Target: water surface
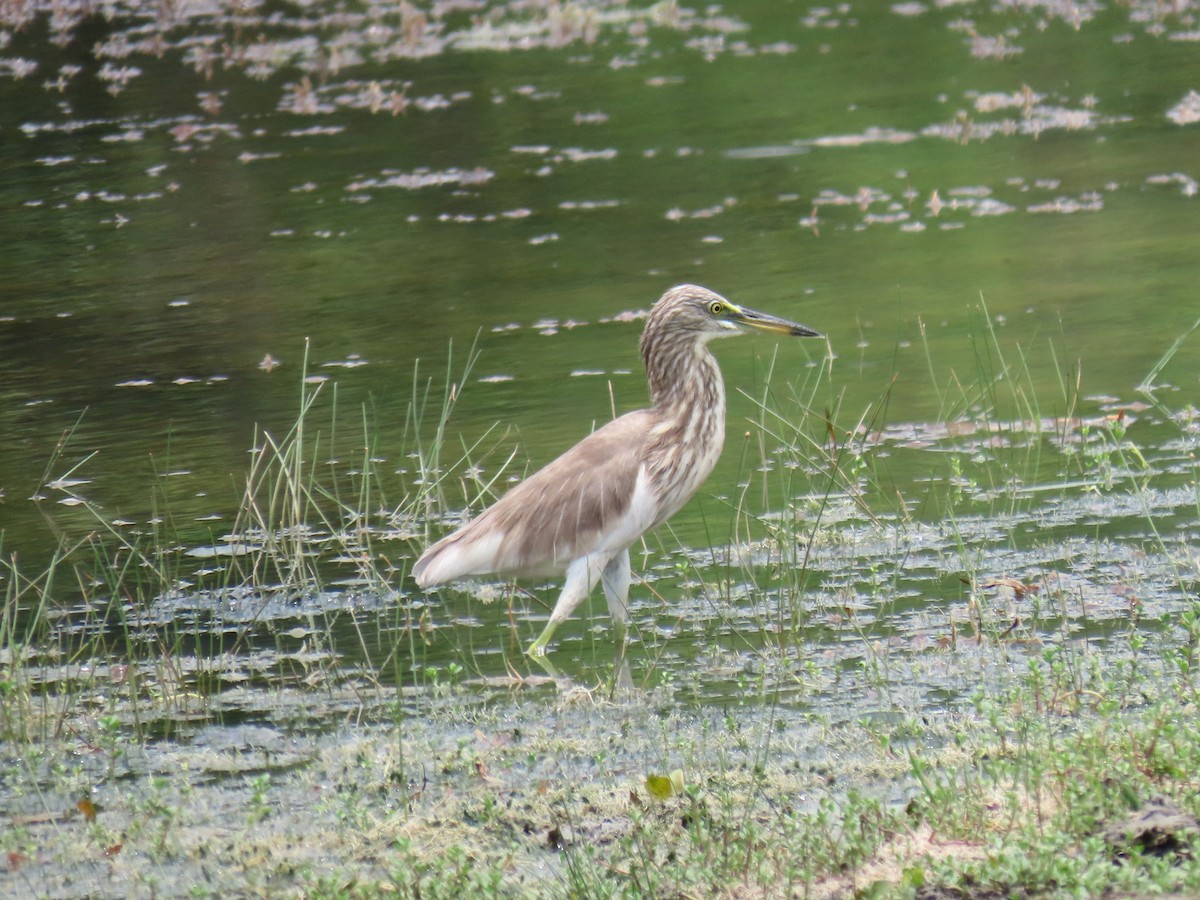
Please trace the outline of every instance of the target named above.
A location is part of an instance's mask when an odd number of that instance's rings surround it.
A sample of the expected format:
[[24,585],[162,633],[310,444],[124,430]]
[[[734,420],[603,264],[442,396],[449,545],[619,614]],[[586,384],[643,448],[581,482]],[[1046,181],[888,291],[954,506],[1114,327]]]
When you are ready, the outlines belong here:
[[[768,634],[804,626],[787,659],[826,655],[850,672],[894,639],[909,642],[934,703],[959,690],[924,671],[923,648],[953,637],[978,600],[969,585],[1009,576],[1056,585],[1041,595],[1087,602],[1049,614],[1023,593],[988,619],[999,634],[1010,617],[1038,623],[1029,640],[1121,631],[1131,622],[1126,583],[1157,622],[1186,602],[1195,515],[1195,342],[1186,342],[1155,377],[1161,409],[1142,409],[1138,387],[1197,317],[1196,16],[1187,5],[804,4],[754,1],[702,9],[600,2],[532,7],[516,3],[344,7],[198,4],[167,8],[21,5],[0,26],[0,196],[5,251],[0,266],[0,507],[4,546],[34,572],[105,524],[158,541],[186,576],[177,595],[133,603],[158,629],[244,620],[244,608],[195,594],[193,571],[214,566],[198,549],[227,545],[260,430],[282,436],[297,418],[303,377],[325,379],[309,427],[321,480],[360,497],[364,459],[379,481],[369,506],[381,535],[412,484],[413,387],[459,379],[469,347],[479,352],[448,424],[451,447],[467,447],[485,480],[515,453],[499,484],[547,461],[597,424],[646,400],[636,348],[642,313],[670,284],[695,280],[745,304],[803,321],[829,335],[826,346],[751,338],[717,347],[730,389],[728,452],[705,490],[638,559],[664,601],[635,588],[643,672],[680,672],[699,696],[728,697]],[[378,661],[399,644],[403,673],[456,660],[492,675],[535,633],[555,586],[486,606],[447,592],[425,599],[403,575],[437,521],[408,523],[369,552],[386,555],[396,594],[350,594],[356,564],[327,560],[325,603],[338,623],[337,665]],[[603,617],[582,614],[561,632],[560,663],[573,672],[603,665]],[[828,460],[798,437],[826,431],[812,416],[829,412],[837,444],[865,455],[862,479],[830,480]],[[1123,411],[1150,463],[1140,474],[1106,450],[1101,427]],[[313,612],[254,603],[250,615],[266,645]],[[771,521],[796,523],[811,555],[771,559]],[[756,403],[767,382],[781,420],[763,437]],[[447,482],[449,513],[476,492],[456,476]],[[79,593],[74,575],[55,590],[68,610]],[[423,616],[432,630],[419,642],[404,628]],[[776,517],[744,526],[731,507]],[[948,529],[947,498],[962,493]]]

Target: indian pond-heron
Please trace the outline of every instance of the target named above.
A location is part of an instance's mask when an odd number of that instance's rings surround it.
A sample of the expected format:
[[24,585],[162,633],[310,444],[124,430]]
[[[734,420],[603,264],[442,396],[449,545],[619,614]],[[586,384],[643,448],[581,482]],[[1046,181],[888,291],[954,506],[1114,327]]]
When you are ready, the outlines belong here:
[[703,287],[682,284],[666,292],[650,310],[640,342],[652,403],[651,408],[630,412],[606,424],[512,489],[473,520],[426,549],[411,570],[418,585],[423,588],[474,575],[540,576],[566,573],[565,583],[545,627],[527,652],[540,658],[557,628],[600,582],[621,643],[628,623],[627,601],[631,578],[629,548],[636,540],[680,510],[710,474],[722,450],[725,431],[725,392],[720,370],[707,345],[710,340],[756,329],[781,335],[819,337],[819,333],[803,325],[742,307]]

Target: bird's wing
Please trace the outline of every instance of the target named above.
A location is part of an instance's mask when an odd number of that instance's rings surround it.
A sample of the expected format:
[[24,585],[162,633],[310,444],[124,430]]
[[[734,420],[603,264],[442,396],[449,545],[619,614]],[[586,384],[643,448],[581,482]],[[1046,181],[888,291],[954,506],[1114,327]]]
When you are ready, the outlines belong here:
[[624,549],[653,523],[658,507],[641,471],[642,448],[654,418],[648,410],[629,413],[605,425],[510,491],[474,520],[429,548],[414,565],[413,575],[422,587],[474,574],[546,574],[563,571],[571,560],[595,552]]

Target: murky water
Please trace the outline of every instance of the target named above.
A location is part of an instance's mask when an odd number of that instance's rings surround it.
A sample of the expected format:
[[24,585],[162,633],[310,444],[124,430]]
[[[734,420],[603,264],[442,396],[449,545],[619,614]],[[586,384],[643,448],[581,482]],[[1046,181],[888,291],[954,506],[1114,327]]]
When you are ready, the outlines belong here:
[[[908,667],[930,704],[961,695],[961,669],[937,653],[982,630],[994,641],[1102,640],[1140,624],[1168,635],[1195,582],[1197,340],[1186,341],[1153,378],[1158,408],[1136,390],[1197,318],[1198,28],[1194,4],[858,4],[826,7],[763,1],[688,11],[672,3],[309,5],[278,10],[259,5],[10,4],[0,25],[0,207],[0,521],[5,549],[33,574],[106,527],[160,549],[179,590],[129,598],[118,616],[76,567],[55,586],[66,644],[108,627],[201,656],[232,648],[240,678],[287,679],[310,666],[370,668],[401,679],[460,663],[469,675],[498,675],[534,633],[555,588],[423,598],[403,576],[430,523],[388,519],[413,486],[415,434],[431,439],[437,415],[409,421],[414,391],[458,379],[470,345],[479,351],[448,425],[447,467],[467,449],[484,482],[515,452],[502,481],[545,462],[610,415],[643,404],[638,315],[669,285],[689,280],[825,331],[832,350],[749,338],[718,347],[732,398],[726,457],[701,495],[638,559],[651,584],[635,587],[635,668],[701,697],[727,698],[745,679],[775,679],[804,700],[880,666]],[[297,418],[303,376],[324,381],[308,423],[309,465],[321,485],[370,517],[360,551],[394,574],[393,595],[357,578],[362,558],[316,542],[327,592],[287,599],[202,592],[238,541],[236,512],[263,430],[281,437]],[[583,678],[606,665],[605,618],[583,614],[560,633],[555,662]],[[451,509],[479,482],[455,474],[446,487]],[[303,658],[331,620],[336,641]],[[77,603],[81,592],[106,610],[98,621]],[[756,407],[768,380],[774,420]]]

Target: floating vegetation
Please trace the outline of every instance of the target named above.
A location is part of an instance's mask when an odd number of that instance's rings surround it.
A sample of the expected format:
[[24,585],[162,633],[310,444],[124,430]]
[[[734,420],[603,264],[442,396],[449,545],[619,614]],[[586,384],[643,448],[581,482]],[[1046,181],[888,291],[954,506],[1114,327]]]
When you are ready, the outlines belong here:
[[1167,112],[1167,118],[1179,125],[1187,125],[1200,122],[1200,93],[1192,89],[1182,100]]
[[1178,184],[1182,195],[1188,197],[1196,196],[1200,187],[1196,179],[1188,175],[1179,172],[1163,175],[1151,175],[1146,180],[1148,184],[1165,185]]
[[[955,15],[946,23],[949,30],[966,33],[972,56],[1002,59],[1020,54],[1024,49],[1012,43],[1014,38],[1027,31],[1043,32],[1053,24],[1061,24],[1077,32],[1098,24],[1104,14],[1124,16],[1124,21],[1147,36],[1181,41],[1196,40],[1194,3],[1186,2],[1164,5],[1154,0],[1131,0],[1115,8],[1090,0],[1014,0],[999,6],[966,0],[928,4],[914,1],[893,4],[889,10],[897,16],[911,18],[935,12]],[[810,16],[811,28],[834,20],[827,9],[822,15]],[[997,32],[989,36],[979,31],[979,22],[985,19],[996,23]],[[849,6],[838,6],[841,15],[849,11]],[[1126,34],[1125,41],[1133,40],[1133,34]]]
[[419,190],[424,188],[448,185],[473,186],[485,184],[493,178],[495,173],[487,169],[481,167],[470,170],[452,169],[440,171],[433,171],[423,168],[408,172],[382,171],[379,176],[354,181],[345,186],[348,192],[359,192],[367,189],[390,188],[398,188],[406,190]]
[[[651,27],[721,36],[744,30],[745,24],[731,17],[696,13],[669,3],[638,7],[614,0],[543,4],[521,2],[396,4],[374,0],[358,11],[322,4],[305,5],[269,15],[233,0],[220,0],[213,4],[176,6],[166,13],[149,10],[134,0],[120,0],[106,7],[106,18],[118,28],[91,50],[97,66],[63,65],[44,86],[61,92],[78,77],[93,74],[113,96],[122,93],[145,72],[133,59],[174,59],[208,81],[220,70],[239,71],[253,80],[267,81],[292,68],[306,73],[280,106],[303,112],[319,110],[297,96],[313,92],[313,84],[368,66],[399,60],[419,60],[451,52],[509,52],[594,44],[608,37],[641,43]],[[16,32],[39,17],[49,18],[52,43],[62,46],[72,43],[91,10],[89,4],[29,0],[0,7],[0,27]],[[405,83],[394,87],[372,81],[363,86],[357,105],[378,109],[405,105]],[[37,60],[12,56],[0,59],[0,76],[26,80],[40,70]],[[206,93],[201,101],[213,109],[213,97]]]

